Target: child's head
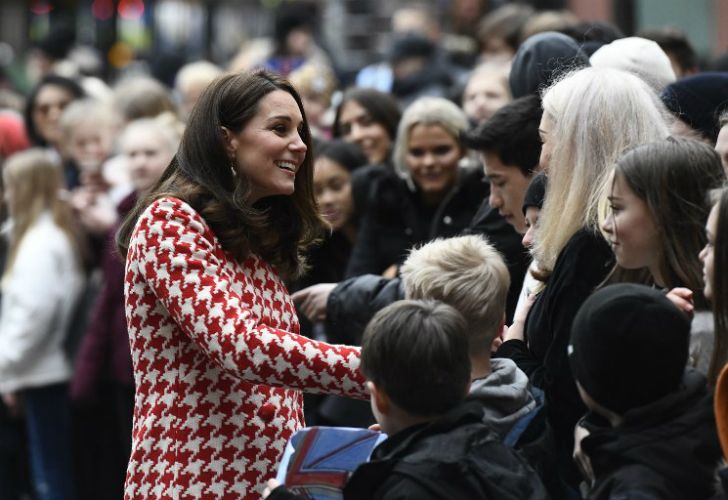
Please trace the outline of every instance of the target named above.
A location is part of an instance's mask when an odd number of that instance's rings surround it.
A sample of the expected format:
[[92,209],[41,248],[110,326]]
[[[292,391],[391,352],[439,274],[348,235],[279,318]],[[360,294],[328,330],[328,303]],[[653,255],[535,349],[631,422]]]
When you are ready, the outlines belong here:
[[[701,265],[697,256],[705,244],[704,226],[710,209],[706,199],[706,192],[722,185],[725,177],[718,155],[712,148],[698,141],[671,138],[635,147],[624,154],[617,162],[608,198],[611,209],[601,226],[613,246],[617,264],[624,269],[648,269],[655,283],[664,287],[685,286],[697,292],[703,287]],[[702,303],[702,293],[696,296],[698,306]]]
[[370,163],[382,163],[388,159],[397,134],[397,129],[401,114],[397,100],[390,94],[367,88],[352,88],[345,92],[339,105],[336,109],[333,126],[333,135],[359,145],[367,156]]
[[2,176],[5,202],[12,217],[18,215],[25,216],[36,216],[44,210],[51,208],[58,201],[60,192],[63,187],[63,181],[60,167],[51,155],[39,148],[32,148],[9,157],[3,166]]
[[469,119],[476,124],[482,123],[492,116],[495,112],[511,100],[510,90],[508,82],[509,65],[491,63],[482,65],[474,69],[468,80],[463,93],[462,102],[462,108]]
[[60,122],[61,133],[68,157],[72,159],[81,170],[91,173],[99,173],[102,165],[112,155],[114,131],[117,125],[112,108],[102,102],[91,99],[83,99],[72,102],[63,112]]
[[166,112],[177,114],[177,107],[171,92],[159,81],[153,78],[145,76],[131,76],[121,80],[114,86],[113,93],[114,105],[124,121],[128,122],[134,120],[147,117],[154,117]]
[[460,173],[460,161],[468,153],[460,141],[461,134],[468,128],[467,118],[462,110],[451,101],[441,97],[425,96],[417,99],[406,108],[400,121],[392,155],[396,172],[413,187],[417,188],[426,202],[440,202],[455,185]]
[[32,90],[26,101],[24,116],[28,134],[32,144],[44,147],[48,146],[59,148],[62,141],[59,125],[60,116],[67,105],[73,101],[84,97],[84,91],[74,80],[53,74],[49,74],[40,81]]
[[181,118],[185,120],[188,118],[195,104],[203,91],[212,81],[223,73],[221,69],[211,62],[203,60],[187,63],[179,69],[175,77],[174,92],[178,101]]
[[331,101],[334,93],[337,87],[337,79],[332,69],[325,65],[316,63],[306,63],[292,72],[288,77],[289,80],[300,93],[306,113],[308,119],[311,124],[318,127],[324,125],[324,118],[331,105]]
[[13,155],[6,160],[2,168],[3,195],[8,211],[13,220],[8,256],[5,270],[6,276],[12,268],[22,238],[44,212],[50,213],[55,223],[70,237],[74,234],[69,206],[62,198],[63,180],[61,167],[54,156],[40,148],[31,148]]
[[154,118],[144,118],[130,122],[125,128],[119,141],[122,154],[127,158],[130,178],[135,190],[139,193],[147,193],[157,182],[177,151],[181,137],[181,126],[174,115],[167,113]]
[[[643,143],[664,139],[668,134],[664,108],[648,85],[637,77],[622,71],[606,68],[584,68],[565,76],[546,90],[543,96],[543,117],[539,128],[543,141],[541,164],[549,177],[549,189],[544,203],[535,251],[540,266],[547,271],[552,270],[559,254],[571,237],[582,228],[597,229],[605,182],[610,176],[614,164],[625,149]],[[629,110],[629,119],[625,120],[625,110]]]
[[314,189],[317,203],[323,216],[330,225],[333,231],[338,231],[348,227],[355,228],[356,217],[351,185],[352,174],[354,170],[367,164],[367,158],[357,145],[338,139],[334,139],[323,143],[317,148],[314,166]]
[[584,303],[573,321],[569,351],[570,365],[584,402],[593,411],[611,419],[610,413],[621,417],[629,410],[647,405],[665,396],[679,387],[688,358],[690,331],[690,320],[662,292],[647,286],[632,284],[615,284],[596,291]]
[[526,231],[522,239],[523,246],[530,249],[534,243],[535,231],[543,204],[547,186],[547,177],[544,172],[540,172],[531,179],[531,180],[524,196],[523,207],[523,213],[526,227]]
[[533,94],[515,100],[505,105],[497,111],[485,122],[464,134],[462,139],[465,146],[478,151],[484,166],[484,171],[491,184],[489,202],[519,233],[525,232],[525,222],[521,213],[524,194],[534,172],[538,170],[541,147],[539,132],[542,110],[539,98]]
[[379,311],[371,320],[363,334],[361,356],[361,370],[366,378],[371,395],[373,413],[385,432],[391,434],[403,428],[403,422],[437,417],[456,407],[464,398],[469,388],[471,367],[468,352],[467,323],[461,314],[451,306],[435,301],[402,300],[394,303]]
[[401,274],[406,298],[411,299],[439,300],[452,306],[462,313],[467,322],[471,355],[489,352],[493,340],[503,325],[506,300],[510,283],[510,276],[501,255],[482,236],[468,235],[444,239],[437,239],[411,251],[401,269]]

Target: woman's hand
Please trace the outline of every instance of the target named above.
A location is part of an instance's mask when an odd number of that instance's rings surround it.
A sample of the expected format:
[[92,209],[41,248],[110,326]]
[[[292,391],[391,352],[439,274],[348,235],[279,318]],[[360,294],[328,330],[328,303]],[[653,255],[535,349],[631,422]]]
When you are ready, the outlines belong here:
[[312,322],[324,321],[326,317],[326,309],[328,298],[332,290],[336,287],[337,283],[320,283],[298,291],[292,295],[292,299],[299,308],[302,313]]
[[273,490],[277,488],[281,484],[275,479],[272,479],[268,480],[267,485],[263,492],[262,497],[264,499],[268,497],[272,492]]
[[667,292],[666,296],[678,309],[682,311],[692,319],[694,315],[694,307],[693,292],[689,289],[681,287],[677,287]]

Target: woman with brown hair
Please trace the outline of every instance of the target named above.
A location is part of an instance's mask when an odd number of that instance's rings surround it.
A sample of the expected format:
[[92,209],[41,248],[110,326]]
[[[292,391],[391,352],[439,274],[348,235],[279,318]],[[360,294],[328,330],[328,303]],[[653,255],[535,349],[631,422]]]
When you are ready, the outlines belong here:
[[309,129],[299,95],[288,82],[266,72],[221,76],[205,90],[192,112],[178,152],[153,191],[134,208],[117,236],[121,252],[126,255],[126,308],[136,385],[132,453],[126,479],[125,498],[155,498],[201,496],[256,498],[275,467],[290,435],[303,425],[302,389],[364,398],[364,381],[358,370],[359,348],[331,345],[300,337],[298,321],[284,281],[296,278],[305,266],[300,255],[324,227],[315,203]]

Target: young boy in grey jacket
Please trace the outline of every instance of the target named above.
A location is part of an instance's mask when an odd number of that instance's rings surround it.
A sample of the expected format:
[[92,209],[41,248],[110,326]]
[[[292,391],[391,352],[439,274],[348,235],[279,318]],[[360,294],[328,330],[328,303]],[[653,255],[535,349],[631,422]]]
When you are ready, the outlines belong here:
[[485,409],[485,422],[505,438],[517,422],[538,408],[538,391],[531,388],[527,376],[508,358],[491,358],[491,350],[499,340],[505,319],[505,304],[510,282],[508,270],[501,256],[483,236],[469,235],[434,240],[412,251],[400,270],[406,298],[439,300],[454,307],[463,314],[468,324],[469,336],[469,354],[471,362],[471,387],[467,398],[480,401]]

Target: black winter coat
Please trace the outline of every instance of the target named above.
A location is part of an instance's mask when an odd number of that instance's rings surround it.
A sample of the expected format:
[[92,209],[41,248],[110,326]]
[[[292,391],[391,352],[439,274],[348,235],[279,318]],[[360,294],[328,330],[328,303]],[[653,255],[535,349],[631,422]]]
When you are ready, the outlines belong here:
[[344,488],[344,498],[348,500],[369,499],[522,499],[541,499],[548,498],[545,488],[536,474],[517,453],[502,443],[500,436],[482,422],[483,416],[482,404],[478,402],[466,402],[436,422],[401,431],[382,443],[375,449],[369,462],[358,467]]
[[590,458],[596,481],[587,498],[591,500],[624,499],[697,500],[711,498],[715,492],[714,474],[721,454],[714,418],[712,393],[707,389],[705,376],[689,368],[679,390],[647,406],[626,413],[624,423],[615,429],[608,426],[600,427],[584,424],[591,432],[582,442],[582,450]]
[[[407,500],[426,500],[430,499],[451,500],[509,500],[548,499],[548,495],[538,476],[517,453],[502,443],[499,435],[483,423],[483,408],[480,402],[466,402],[437,421],[406,429],[388,438],[375,449],[369,462],[361,464],[354,472],[344,487],[344,500]],[[270,499],[299,498],[282,488],[274,491]]]
[[533,384],[544,390],[549,422],[553,430],[558,462],[565,480],[575,486],[580,478],[571,458],[573,447],[573,430],[576,423],[587,411],[580,398],[568,361],[567,351],[573,320],[582,303],[604,280],[613,266],[613,254],[603,236],[583,228],[569,240],[559,255],[545,289],[537,298],[528,315],[525,331],[526,342],[518,340],[510,340],[501,345],[496,356],[510,358],[526,373]]
[[[401,265],[411,247],[438,237],[446,237],[458,235],[469,225],[484,199],[489,195],[489,186],[481,168],[461,172],[457,184],[437,207],[430,207],[423,203],[419,191],[412,191],[404,180],[391,173],[372,176],[366,204],[366,212],[362,214],[358,235],[346,272],[347,278],[367,274],[380,274],[394,264]],[[361,194],[356,194],[354,199],[361,199]]]

